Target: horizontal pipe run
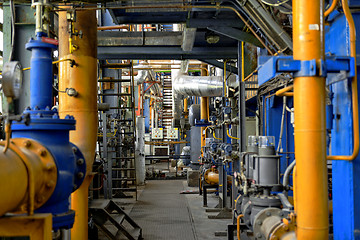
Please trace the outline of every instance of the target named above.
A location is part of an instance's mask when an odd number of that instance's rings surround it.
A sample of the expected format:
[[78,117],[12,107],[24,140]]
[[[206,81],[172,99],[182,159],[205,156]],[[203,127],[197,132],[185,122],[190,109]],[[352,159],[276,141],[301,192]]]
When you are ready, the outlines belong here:
[[292,92],[288,92],[294,89],[293,85],[286,87],[277,91],[276,91],[275,95],[278,96],[290,96],[290,97],[294,96],[294,93]]
[[33,140],[22,138],[16,138],[11,140],[8,150],[4,153],[3,151],[5,143],[3,142],[0,143],[0,182],[2,183],[0,186],[0,216],[3,216],[5,213],[17,211],[22,213],[27,211],[29,215],[33,214],[34,210],[42,206],[51,196],[55,188],[57,180],[57,173],[55,161],[50,153],[39,143]]
[[193,76],[181,75],[173,80],[173,88],[176,94],[186,96],[190,96],[211,97],[222,96],[223,88],[222,76]]

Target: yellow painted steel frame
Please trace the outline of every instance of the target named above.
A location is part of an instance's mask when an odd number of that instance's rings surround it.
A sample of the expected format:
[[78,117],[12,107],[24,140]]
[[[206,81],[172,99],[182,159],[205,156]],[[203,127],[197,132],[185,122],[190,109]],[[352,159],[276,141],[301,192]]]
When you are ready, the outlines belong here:
[[[296,234],[298,239],[328,239],[329,224],[328,211],[328,194],[327,177],[326,154],[326,125],[325,102],[325,79],[322,77],[295,77],[294,82],[295,134],[295,146],[296,172],[297,176],[295,185],[297,224]],[[319,64],[324,58],[324,18],[323,9],[324,1],[302,0],[293,0],[293,38],[294,60],[310,60],[315,59]]]
[[36,214],[31,216],[6,216],[0,219],[0,237],[30,237],[30,240],[52,240],[52,214]]
[[[72,68],[68,62],[60,62],[59,67],[59,112],[62,117],[69,114],[74,116],[76,120],[76,131],[70,132],[70,141],[79,147],[85,158],[87,166],[87,174],[83,183],[78,190],[73,193],[71,197],[71,205],[75,212],[75,222],[71,232],[72,239],[88,239],[88,190],[92,177],[91,173],[92,169],[92,165],[95,155],[98,122],[97,115],[97,23],[95,10],[83,10],[77,12],[76,21],[74,24],[74,29],[83,33],[83,37],[74,39],[73,42],[78,48],[71,53],[69,51],[69,42],[68,23],[66,17],[66,11],[59,11],[59,59],[75,59],[76,65]],[[78,93],[77,97],[72,97],[63,92],[67,88],[74,88]]]

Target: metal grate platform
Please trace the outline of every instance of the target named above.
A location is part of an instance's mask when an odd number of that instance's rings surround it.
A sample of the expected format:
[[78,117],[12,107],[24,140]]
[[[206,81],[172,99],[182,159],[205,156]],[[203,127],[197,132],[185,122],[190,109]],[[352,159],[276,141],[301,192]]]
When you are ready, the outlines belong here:
[[187,201],[184,195],[178,194],[184,189],[183,184],[183,180],[168,180],[164,181],[148,181],[145,188],[130,214],[130,216],[143,228],[143,238],[146,240],[152,240],[171,239],[178,240],[176,239],[197,240],[192,217],[191,216]]

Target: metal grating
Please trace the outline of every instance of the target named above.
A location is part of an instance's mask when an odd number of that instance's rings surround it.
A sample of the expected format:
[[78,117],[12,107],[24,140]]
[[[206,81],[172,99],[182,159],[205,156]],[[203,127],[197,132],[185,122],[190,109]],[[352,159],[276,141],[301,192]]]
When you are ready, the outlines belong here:
[[195,240],[196,236],[186,198],[184,195],[179,194],[183,189],[183,180],[161,180],[157,181],[148,181],[145,189],[140,196],[139,200],[135,205],[130,214],[131,217],[142,227],[144,240],[159,240],[178,239]]

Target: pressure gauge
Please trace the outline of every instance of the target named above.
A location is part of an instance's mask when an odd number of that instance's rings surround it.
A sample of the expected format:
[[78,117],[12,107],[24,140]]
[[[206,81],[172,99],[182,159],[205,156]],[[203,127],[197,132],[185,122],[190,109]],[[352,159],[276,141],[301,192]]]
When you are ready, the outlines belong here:
[[3,91],[6,97],[16,99],[19,97],[21,92],[23,79],[23,73],[22,68],[19,62],[15,61],[5,63],[3,67],[2,80],[2,85]]

